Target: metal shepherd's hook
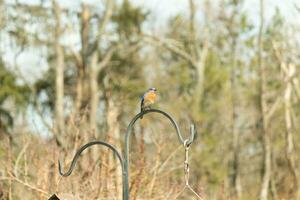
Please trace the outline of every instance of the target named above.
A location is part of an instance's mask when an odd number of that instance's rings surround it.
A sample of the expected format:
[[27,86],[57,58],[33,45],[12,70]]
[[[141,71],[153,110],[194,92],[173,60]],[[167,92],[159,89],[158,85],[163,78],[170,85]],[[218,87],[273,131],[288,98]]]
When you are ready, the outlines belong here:
[[59,163],[59,171],[60,175],[66,177],[70,175],[73,171],[81,153],[86,149],[94,145],[100,145],[105,146],[111,150],[117,155],[119,161],[122,167],[122,178],[123,192],[122,190],[123,196],[123,200],[129,200],[129,156],[130,138],[134,125],[141,116],[154,112],[154,113],[158,113],[169,119],[169,120],[175,129],[179,142],[185,146],[189,146],[194,140],[196,132],[195,129],[194,125],[191,125],[189,134],[189,138],[185,140],[182,135],[180,130],[177,124],[173,118],[170,115],[163,111],[156,109],[150,109],[142,112],[136,115],[131,121],[127,128],[126,134],[125,137],[125,149],[124,160],[122,156],[115,147],[105,142],[101,141],[96,141],[90,142],[82,146],[76,153],[67,172],[63,173],[62,170],[60,160]]

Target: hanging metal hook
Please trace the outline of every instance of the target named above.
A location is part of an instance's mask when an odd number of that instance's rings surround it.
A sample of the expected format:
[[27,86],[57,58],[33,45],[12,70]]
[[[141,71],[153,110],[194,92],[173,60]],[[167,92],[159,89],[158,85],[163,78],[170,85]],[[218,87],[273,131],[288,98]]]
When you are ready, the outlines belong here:
[[190,126],[189,138],[187,142],[187,146],[190,146],[193,142],[197,133],[196,130],[195,126],[196,125],[192,124]]
[[[130,136],[132,132],[134,125],[139,118],[140,120],[140,117],[149,113],[157,113],[161,114],[167,118],[171,123],[175,129],[178,139],[181,144],[184,144],[184,140],[180,130],[177,124],[173,118],[170,115],[163,111],[156,109],[147,109],[149,110],[145,110],[136,115],[131,121],[127,128],[126,134],[125,137],[125,145],[124,164],[124,169],[126,173],[128,176],[124,177],[126,178],[125,182],[126,184],[124,188],[125,190],[125,194],[127,194],[128,195],[126,199],[124,200],[128,200],[129,198],[129,184],[128,186],[129,178],[129,152],[130,140]],[[190,129],[190,133],[189,138],[186,143],[188,146],[194,141],[195,135],[195,129],[194,125],[191,125]]]
[[[183,145],[185,150],[184,165],[184,175],[185,185],[182,190],[179,194],[175,199],[177,199],[178,196],[181,195],[186,188],[190,190],[194,195],[198,197],[198,199],[203,200],[205,199],[193,189],[189,183],[189,174],[190,170],[189,163],[189,150],[190,146],[188,138],[187,140],[185,140]],[[191,130],[192,133],[193,130]],[[193,129],[192,127],[190,128]]]
[[189,149],[188,140],[185,140],[184,142],[185,154],[184,165],[184,169],[185,185],[188,186],[189,184]]
[[[140,117],[149,113],[153,112],[161,114],[169,119],[169,120],[173,126],[175,128],[178,139],[181,144],[184,144],[184,137],[183,137],[178,125],[177,124],[173,118],[170,115],[163,111],[156,109],[147,109],[149,110],[145,110],[136,115],[131,121],[127,129],[127,133],[130,130],[135,123]],[[194,141],[196,132],[194,123],[193,125],[192,123],[190,126],[190,128],[188,141],[188,145],[189,145]]]

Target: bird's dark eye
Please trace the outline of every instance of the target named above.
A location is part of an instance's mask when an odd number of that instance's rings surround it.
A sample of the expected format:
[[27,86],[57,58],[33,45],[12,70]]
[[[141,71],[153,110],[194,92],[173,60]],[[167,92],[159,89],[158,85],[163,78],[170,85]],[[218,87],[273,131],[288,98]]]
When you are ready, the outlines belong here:
[[150,88],[149,91],[157,91],[157,89],[155,88]]

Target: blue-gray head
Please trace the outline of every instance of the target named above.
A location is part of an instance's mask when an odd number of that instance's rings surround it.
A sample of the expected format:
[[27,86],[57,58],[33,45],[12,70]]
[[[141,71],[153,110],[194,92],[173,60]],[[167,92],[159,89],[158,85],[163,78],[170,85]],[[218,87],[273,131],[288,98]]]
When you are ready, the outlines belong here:
[[151,89],[150,87],[148,91],[151,91],[156,92],[158,90],[156,88],[152,87]]

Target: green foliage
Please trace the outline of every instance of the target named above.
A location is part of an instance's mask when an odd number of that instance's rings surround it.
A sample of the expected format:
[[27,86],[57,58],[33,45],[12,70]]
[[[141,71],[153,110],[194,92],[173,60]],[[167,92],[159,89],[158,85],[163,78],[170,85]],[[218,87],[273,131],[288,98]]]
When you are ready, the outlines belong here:
[[55,75],[54,70],[53,68],[49,68],[49,69],[44,75],[42,79],[37,80],[35,84],[34,85],[36,92],[37,97],[39,97],[42,95],[46,95],[46,99],[45,97],[42,102],[43,106],[48,107],[53,110],[54,110],[55,94]]
[[26,86],[18,85],[16,79],[16,77],[9,71],[5,68],[4,64],[0,59],[0,86],[1,84],[0,91],[0,129],[6,129],[9,127],[13,126],[13,121],[12,113],[8,110],[3,107],[6,102],[9,101],[10,106],[12,106],[18,108],[26,106],[27,101],[28,103],[29,97],[29,90]]
[[145,12],[140,8],[132,6],[132,5],[129,0],[124,0],[121,6],[117,8],[117,10],[114,14],[112,18],[112,22],[116,23],[117,28],[116,28],[121,38],[125,38],[127,39],[131,38],[135,35],[141,33],[142,29],[142,25],[144,21],[145,21],[148,14]]
[[135,7],[128,1],[124,1],[117,9],[114,13],[112,17],[112,22],[114,25],[117,34],[116,40],[112,45],[118,44],[121,46],[119,50],[114,53],[111,60],[115,63],[109,67],[106,67],[99,75],[99,81],[104,88],[103,88],[121,96],[128,98],[133,98],[141,95],[145,87],[145,83],[143,79],[140,78],[143,76],[143,69],[146,64],[142,58],[140,52],[142,51],[143,47],[140,40],[140,35],[142,31],[142,26],[146,19],[147,15],[141,8]]

